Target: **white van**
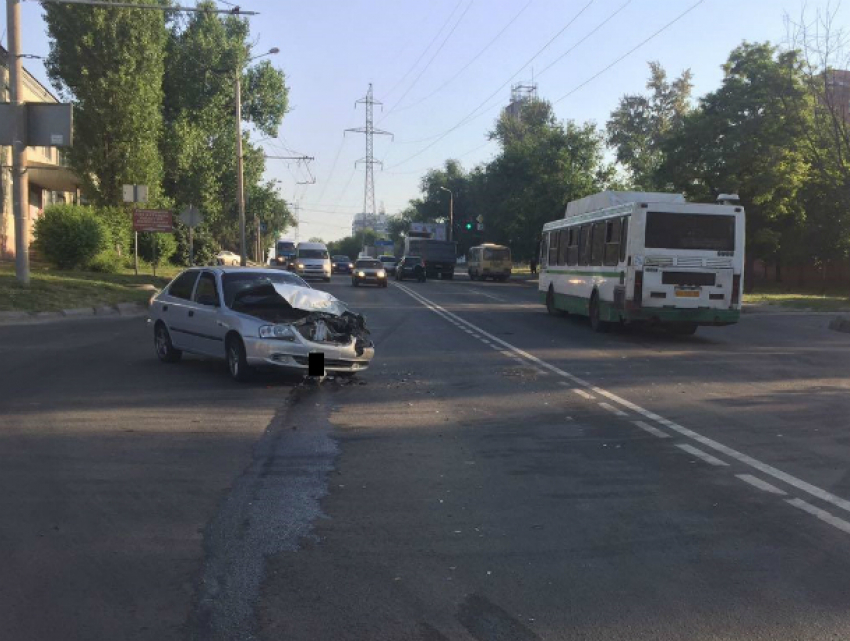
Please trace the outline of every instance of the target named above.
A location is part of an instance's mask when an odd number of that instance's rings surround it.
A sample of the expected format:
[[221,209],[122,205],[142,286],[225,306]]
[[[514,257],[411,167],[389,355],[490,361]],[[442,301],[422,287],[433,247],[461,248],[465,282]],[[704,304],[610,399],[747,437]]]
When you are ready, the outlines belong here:
[[321,278],[326,282],[330,282],[332,270],[331,262],[326,245],[322,243],[301,242],[297,245],[295,265],[295,270],[298,275],[304,278]]

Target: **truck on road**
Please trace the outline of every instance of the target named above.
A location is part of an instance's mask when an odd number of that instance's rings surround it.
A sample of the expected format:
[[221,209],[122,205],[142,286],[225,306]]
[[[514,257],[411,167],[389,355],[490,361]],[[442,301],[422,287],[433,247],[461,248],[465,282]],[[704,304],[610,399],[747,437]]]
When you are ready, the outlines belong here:
[[457,242],[437,240],[429,238],[407,237],[404,243],[404,255],[420,256],[425,261],[426,277],[433,278],[440,277],[444,279],[452,279],[457,261]]

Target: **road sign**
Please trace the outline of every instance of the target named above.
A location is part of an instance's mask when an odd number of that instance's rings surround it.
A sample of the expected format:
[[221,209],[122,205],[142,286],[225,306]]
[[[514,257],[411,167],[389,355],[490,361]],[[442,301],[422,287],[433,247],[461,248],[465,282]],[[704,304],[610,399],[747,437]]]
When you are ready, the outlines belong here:
[[144,202],[148,202],[148,186],[144,185],[123,185],[122,191],[123,195],[123,202],[127,203]]
[[[27,103],[25,107],[27,124],[27,130],[24,135],[26,139],[26,146],[59,147],[68,147],[73,145],[73,114],[72,105],[67,103]],[[6,145],[10,146],[19,142],[14,140],[15,106],[9,103],[0,103],[0,145]]]
[[191,205],[181,212],[179,217],[181,221],[190,228],[194,228],[203,223],[204,218],[200,211]]
[[166,210],[137,209],[133,211],[133,230],[139,232],[154,232],[169,233],[173,231],[173,217],[171,211]]
[[391,240],[376,240],[374,244],[376,245],[374,246],[394,246],[394,242]]
[[478,215],[476,219],[478,223],[483,223],[484,221],[483,215]]
[[477,226],[477,230],[479,231],[483,231],[484,229],[484,225],[483,223],[479,223]]

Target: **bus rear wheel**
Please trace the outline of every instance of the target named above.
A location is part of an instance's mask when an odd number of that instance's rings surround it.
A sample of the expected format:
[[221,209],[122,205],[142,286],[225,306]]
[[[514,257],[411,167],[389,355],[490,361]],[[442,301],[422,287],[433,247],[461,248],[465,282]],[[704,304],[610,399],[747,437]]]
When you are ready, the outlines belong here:
[[557,308],[555,304],[555,300],[554,289],[550,284],[547,294],[546,299],[546,303],[547,311],[550,315],[555,316],[562,316],[566,313]]
[[591,327],[594,332],[601,333],[607,332],[609,328],[609,324],[606,322],[601,320],[601,315],[598,295],[595,291],[590,301],[589,314]]

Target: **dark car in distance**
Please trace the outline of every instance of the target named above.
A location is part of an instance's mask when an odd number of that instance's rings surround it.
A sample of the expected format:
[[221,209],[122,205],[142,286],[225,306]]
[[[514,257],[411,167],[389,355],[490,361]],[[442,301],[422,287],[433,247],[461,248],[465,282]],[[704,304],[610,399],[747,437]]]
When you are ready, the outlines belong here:
[[426,279],[425,261],[419,256],[408,255],[403,257],[396,267],[396,280],[402,281],[406,278],[415,279],[423,283]]
[[342,274],[351,273],[354,265],[349,257],[344,255],[335,255],[331,257],[332,269],[332,273],[337,274]]
[[382,263],[376,259],[369,258],[356,261],[352,275],[352,285],[356,287],[362,284],[371,283],[375,284],[379,287],[388,287],[387,274]]

